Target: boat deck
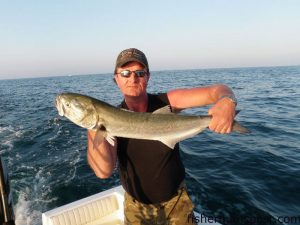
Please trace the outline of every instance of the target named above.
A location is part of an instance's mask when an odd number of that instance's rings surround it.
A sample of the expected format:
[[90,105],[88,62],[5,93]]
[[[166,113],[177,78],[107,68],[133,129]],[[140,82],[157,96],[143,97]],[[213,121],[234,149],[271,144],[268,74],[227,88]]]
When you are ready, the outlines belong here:
[[[51,210],[42,214],[42,221],[43,225],[123,225],[123,219],[124,215],[123,213],[124,189],[120,186],[113,188],[108,190],[88,197]],[[211,223],[211,221],[204,223],[200,221],[197,225],[222,225],[218,223]],[[195,212],[195,218],[205,218],[200,213]]]

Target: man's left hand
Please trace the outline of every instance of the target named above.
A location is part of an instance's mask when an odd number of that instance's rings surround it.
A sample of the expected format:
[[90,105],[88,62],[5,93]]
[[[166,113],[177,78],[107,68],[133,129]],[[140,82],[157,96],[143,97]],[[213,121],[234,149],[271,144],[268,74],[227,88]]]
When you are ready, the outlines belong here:
[[234,102],[227,98],[223,98],[218,101],[214,106],[209,109],[208,114],[213,116],[210,124],[209,125],[209,129],[217,133],[225,134],[231,132],[234,120],[234,118],[236,114],[235,108],[236,106]]

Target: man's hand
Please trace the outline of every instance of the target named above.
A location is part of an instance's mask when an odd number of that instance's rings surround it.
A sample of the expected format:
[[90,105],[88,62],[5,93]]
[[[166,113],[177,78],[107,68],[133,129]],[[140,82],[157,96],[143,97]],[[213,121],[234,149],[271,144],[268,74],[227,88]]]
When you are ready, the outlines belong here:
[[218,101],[217,101],[215,105],[209,109],[208,114],[213,116],[210,124],[209,129],[215,132],[223,134],[232,132],[232,129],[234,118],[236,114],[235,108],[236,106],[234,102],[227,98],[223,98]]

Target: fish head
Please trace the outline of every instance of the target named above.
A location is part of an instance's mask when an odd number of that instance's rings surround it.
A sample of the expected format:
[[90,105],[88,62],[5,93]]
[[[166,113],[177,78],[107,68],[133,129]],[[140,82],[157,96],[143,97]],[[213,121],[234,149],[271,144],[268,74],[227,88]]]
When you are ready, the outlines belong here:
[[55,102],[56,107],[60,116],[64,116],[74,123],[84,128],[91,129],[97,125],[97,114],[92,101],[89,97],[78,94],[72,93],[62,93],[57,96]]

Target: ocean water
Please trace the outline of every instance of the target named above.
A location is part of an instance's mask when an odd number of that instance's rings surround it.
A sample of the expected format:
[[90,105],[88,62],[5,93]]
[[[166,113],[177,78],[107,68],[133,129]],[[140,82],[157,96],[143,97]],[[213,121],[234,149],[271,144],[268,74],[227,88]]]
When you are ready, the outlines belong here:
[[[236,134],[222,135],[207,131],[181,143],[181,155],[187,172],[186,181],[189,192],[197,210],[225,224],[255,224],[259,225],[270,224],[300,224],[300,77],[300,67],[270,67],[266,68],[217,69],[152,72],[148,91],[153,93],[164,92],[174,88],[184,88],[222,83],[232,87],[239,101],[237,109],[242,110],[237,117],[238,121],[251,130],[252,134],[246,135]],[[42,212],[119,185],[119,178],[117,173],[105,180],[98,179],[87,164],[86,155],[86,130],[79,127],[59,116],[54,105],[55,96],[60,92],[71,91],[89,95],[116,105],[121,101],[122,97],[113,81],[111,74],[72,76],[11,80],[0,80],[0,153],[7,165],[10,177],[17,225],[40,225]],[[206,114],[209,107],[188,109],[185,113],[198,114]]]

